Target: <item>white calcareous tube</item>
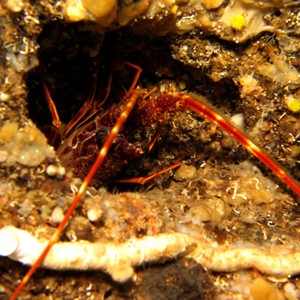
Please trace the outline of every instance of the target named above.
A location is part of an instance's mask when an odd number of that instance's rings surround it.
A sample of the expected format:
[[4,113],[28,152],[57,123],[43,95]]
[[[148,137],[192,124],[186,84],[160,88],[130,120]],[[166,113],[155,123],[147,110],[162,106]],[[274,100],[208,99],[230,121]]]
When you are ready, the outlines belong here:
[[[134,277],[134,267],[151,262],[162,262],[185,255],[195,260],[208,270],[224,272],[230,272],[242,269],[254,268],[264,273],[275,276],[292,276],[300,273],[300,250],[295,248],[267,248],[258,247],[248,248],[229,248],[213,246],[205,236],[196,239],[189,234],[175,232],[173,233],[164,233],[153,236],[146,236],[142,238],[131,238],[127,241],[122,243],[110,242],[97,242],[93,243],[85,241],[73,242],[61,242],[54,244],[41,265],[46,268],[58,270],[101,270],[111,275],[114,280],[120,282],[124,282]],[[47,243],[38,240],[25,231],[12,226],[7,226],[0,229],[0,255],[7,256],[12,259],[30,265],[34,264]]]
[[[58,270],[101,270],[111,275],[115,281],[122,282],[129,280],[134,274],[134,267],[149,262],[165,261],[169,259],[173,259],[188,252],[196,246],[196,242],[190,236],[179,233],[161,234],[154,236],[149,236],[142,238],[132,238],[128,241],[123,243],[108,242],[99,242],[91,243],[86,241],[72,242],[61,242],[54,244],[42,263],[42,267]],[[28,265],[33,265],[48,242],[42,242],[30,235],[27,231],[11,226],[7,226],[0,229],[0,255],[7,256],[12,259]],[[6,248],[6,241],[11,241],[11,245]]]
[[0,255],[3,256],[8,256],[13,254],[16,250],[18,246],[19,242],[18,238],[16,237],[10,229],[13,227],[7,226],[0,230],[0,242],[1,240],[0,247]]
[[20,262],[24,264],[31,265],[34,260],[36,259],[43,249],[45,244],[39,241],[31,235],[27,231],[19,229],[13,226],[4,226],[0,231],[0,256],[7,256],[12,259]]

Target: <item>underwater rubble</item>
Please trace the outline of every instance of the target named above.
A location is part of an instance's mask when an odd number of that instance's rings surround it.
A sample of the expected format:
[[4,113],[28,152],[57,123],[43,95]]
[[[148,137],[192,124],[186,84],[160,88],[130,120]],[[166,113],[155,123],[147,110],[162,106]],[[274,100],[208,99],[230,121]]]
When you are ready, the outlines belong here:
[[[55,154],[54,146],[47,142],[52,121],[43,90],[43,77],[56,104],[63,123],[69,122],[89,96],[96,63],[100,61],[100,94],[104,99],[108,89],[114,99],[131,84],[135,73],[121,65],[126,60],[143,68],[139,84],[143,86],[175,87],[184,92],[200,94],[252,136],[256,142],[282,164],[296,180],[300,180],[300,78],[299,74],[300,32],[300,2],[284,0],[154,0],[124,1],[108,0],[101,2],[89,0],[42,1],[6,0],[0,3],[0,31],[2,43],[0,50],[0,173],[0,228],[14,226],[26,231],[41,241],[49,240],[83,180],[71,172]],[[132,279],[122,285],[107,269],[83,271],[38,270],[21,294],[23,299],[76,299],[296,299],[300,297],[300,281],[296,273],[278,275],[281,271],[266,272],[263,265],[251,264],[247,267],[230,267],[238,261],[225,256],[226,251],[241,249],[252,249],[253,253],[266,253],[267,260],[271,257],[298,256],[300,246],[299,227],[300,220],[297,197],[269,171],[240,145],[213,124],[194,114],[180,112],[169,120],[161,130],[153,151],[142,157],[129,162],[128,167],[114,177],[131,177],[154,173],[180,160],[181,168],[158,177],[143,187],[110,182],[102,186],[90,187],[75,211],[61,237],[62,242],[100,242],[105,245],[126,245],[132,240],[141,241],[161,236],[183,235],[192,238],[191,249],[185,245],[166,259],[152,255],[145,265],[142,257],[132,272]],[[0,260],[0,299],[6,299],[11,294],[28,268],[3,256]],[[224,263],[224,269],[217,270],[196,252],[194,241],[200,241],[219,259]],[[139,138],[147,140],[149,134],[147,130],[135,133]],[[110,87],[108,81],[111,73],[113,79]]]

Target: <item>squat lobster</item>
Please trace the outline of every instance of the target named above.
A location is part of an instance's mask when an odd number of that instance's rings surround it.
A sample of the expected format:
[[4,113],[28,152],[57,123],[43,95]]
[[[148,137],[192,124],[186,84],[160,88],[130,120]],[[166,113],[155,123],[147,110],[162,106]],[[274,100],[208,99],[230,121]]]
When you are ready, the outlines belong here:
[[[15,300],[24,286],[36,270],[39,267],[54,243],[58,240],[60,235],[67,223],[76,206],[99,169],[113,144],[118,142],[117,138],[125,123],[128,117],[131,113],[137,118],[136,122],[137,126],[148,124],[157,123],[163,124],[170,114],[174,114],[178,111],[190,110],[212,122],[220,128],[225,131],[240,143],[251,153],[255,156],[274,172],[282,181],[286,183],[295,194],[300,197],[300,186],[283,168],[253,142],[251,138],[246,135],[229,122],[226,118],[217,113],[213,107],[207,103],[203,101],[201,97],[195,94],[187,94],[176,92],[162,92],[155,90],[148,91],[136,86],[140,75],[143,70],[139,67],[130,63],[125,64],[137,70],[133,82],[125,96],[121,101],[121,114],[113,120],[116,110],[111,110],[102,117],[99,122],[105,125],[107,115],[112,118],[114,123],[97,156],[78,191],[74,198],[72,203],[65,215],[63,220],[59,225],[38,259],[25,276],[10,298]],[[135,105],[137,108],[137,113],[132,113]],[[122,139],[119,143],[124,143]],[[55,124],[56,128],[60,125]]]

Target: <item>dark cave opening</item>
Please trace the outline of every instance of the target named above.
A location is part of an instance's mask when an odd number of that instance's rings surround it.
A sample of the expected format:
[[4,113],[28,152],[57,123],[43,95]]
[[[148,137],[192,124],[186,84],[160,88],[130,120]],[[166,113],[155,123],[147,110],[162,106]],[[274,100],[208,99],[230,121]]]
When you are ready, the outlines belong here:
[[[52,119],[45,97],[42,82],[45,82],[58,111],[59,116],[63,124],[67,124],[83,105],[91,92],[97,64],[99,63],[99,72],[97,79],[96,99],[100,100],[106,98],[109,89],[109,97],[103,105],[103,112],[119,101],[131,84],[136,71],[123,65],[125,60],[141,67],[143,71],[138,83],[143,87],[156,85],[163,80],[178,82],[185,80],[186,84],[186,90],[201,93],[217,106],[221,106],[225,113],[234,111],[235,105],[234,101],[238,98],[238,92],[232,81],[226,80],[216,83],[208,79],[204,72],[187,67],[173,58],[170,47],[172,37],[162,38],[153,38],[146,36],[138,36],[126,29],[106,33],[104,37],[101,33],[85,30],[86,24],[67,24],[59,22],[52,22],[45,26],[39,38],[40,49],[38,53],[39,67],[27,75],[29,118],[49,137]],[[205,159],[220,159],[230,150],[226,149],[218,149],[211,145],[215,141],[206,137],[198,139],[198,133],[184,129],[187,121],[191,117],[203,124],[203,117],[181,113],[177,121],[183,129],[173,130],[171,120],[161,131],[160,136],[152,152],[142,157],[130,160],[125,170],[116,177],[119,178],[146,175],[164,168],[172,164],[171,156],[180,161],[184,161],[198,165]],[[223,138],[220,134],[212,138],[218,141]],[[198,131],[205,130],[206,126],[198,125]],[[238,160],[244,157],[245,153],[243,150]],[[112,75],[111,86],[107,83]],[[199,153],[193,161],[194,152]],[[231,101],[224,101],[225,97]],[[199,134],[203,137],[208,134]],[[211,149],[215,149],[213,155]],[[172,155],[167,155],[172,151]]]

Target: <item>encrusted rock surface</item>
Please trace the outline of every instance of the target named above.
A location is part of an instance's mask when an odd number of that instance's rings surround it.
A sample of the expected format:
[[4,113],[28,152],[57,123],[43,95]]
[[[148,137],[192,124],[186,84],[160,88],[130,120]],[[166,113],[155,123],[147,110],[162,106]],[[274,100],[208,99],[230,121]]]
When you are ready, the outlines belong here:
[[[6,0],[0,3],[0,34],[2,43],[0,49],[0,179],[0,226],[13,225],[29,231],[41,239],[49,238],[57,225],[55,211],[65,212],[81,180],[62,168],[52,146],[48,145],[40,130],[49,135],[51,120],[42,87],[42,79],[46,82],[63,122],[67,124],[88,97],[97,60],[100,61],[98,98],[103,99],[110,90],[108,105],[115,101],[132,82],[134,71],[123,66],[124,61],[133,62],[144,69],[139,81],[142,86],[179,87],[182,91],[199,93],[230,117],[242,112],[244,119],[243,127],[299,181],[300,127],[299,114],[290,110],[287,99],[299,99],[300,7],[299,1],[211,1],[142,0],[138,1],[104,1],[105,7],[100,7],[93,1],[23,1]],[[204,235],[222,247],[269,247],[276,253],[276,246],[300,250],[298,199],[259,162],[252,157],[239,145],[214,125],[191,113],[178,113],[164,125],[152,152],[129,163],[128,168],[114,178],[141,176],[158,171],[177,161],[197,169],[195,177],[183,174],[177,182],[171,172],[155,179],[144,187],[129,186],[111,182],[104,186],[91,188],[83,198],[61,238],[65,241],[87,240],[93,242],[97,240],[123,242],[131,238],[177,231],[188,233],[195,237]],[[39,270],[26,287],[22,295],[23,299],[75,299],[175,299],[213,299],[257,299],[257,291],[268,288],[274,299],[291,299],[300,297],[300,282],[298,277],[288,278],[268,277],[253,270],[222,273],[203,272],[200,266],[189,260],[179,260],[163,265],[149,266],[137,270],[135,281],[124,285],[117,285],[102,272],[74,273]],[[0,298],[6,299],[28,268],[4,258],[0,258]],[[137,130],[137,138],[147,143],[152,130]],[[113,81],[109,87],[110,73]]]

